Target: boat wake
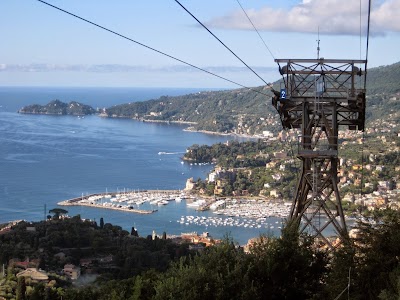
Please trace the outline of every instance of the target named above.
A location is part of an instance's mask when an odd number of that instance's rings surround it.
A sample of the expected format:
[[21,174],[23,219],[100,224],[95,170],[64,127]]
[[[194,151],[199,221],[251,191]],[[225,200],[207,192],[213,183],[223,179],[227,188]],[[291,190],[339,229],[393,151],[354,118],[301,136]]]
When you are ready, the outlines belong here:
[[171,155],[184,154],[184,152],[158,152],[158,155]]

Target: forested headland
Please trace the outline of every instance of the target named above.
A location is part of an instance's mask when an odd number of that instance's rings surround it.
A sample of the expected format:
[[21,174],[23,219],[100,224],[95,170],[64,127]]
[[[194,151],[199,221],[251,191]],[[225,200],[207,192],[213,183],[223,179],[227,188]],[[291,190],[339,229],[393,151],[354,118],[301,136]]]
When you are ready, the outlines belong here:
[[[109,117],[120,117],[151,121],[178,122],[192,122],[191,129],[196,130],[201,130],[221,133],[255,135],[260,135],[266,130],[276,133],[282,130],[280,120],[271,102],[272,94],[270,86],[262,86],[249,89],[244,88],[224,91],[205,91],[176,97],[164,96],[157,99],[122,104],[107,108],[104,113]],[[366,115],[367,127],[392,111],[398,111],[400,107],[400,63],[369,69],[367,79],[367,102]],[[279,86],[278,80],[273,86]],[[394,120],[399,121],[398,114]]]

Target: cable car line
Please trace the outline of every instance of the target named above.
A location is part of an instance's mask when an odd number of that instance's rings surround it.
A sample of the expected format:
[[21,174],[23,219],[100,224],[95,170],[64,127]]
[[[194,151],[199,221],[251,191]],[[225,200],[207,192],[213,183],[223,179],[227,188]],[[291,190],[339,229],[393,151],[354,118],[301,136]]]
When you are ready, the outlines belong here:
[[252,91],[263,95],[268,97],[270,96],[255,89],[241,84],[229,79],[197,66],[166,53],[151,47],[135,40],[117,32],[98,24],[77,15],[45,1],[41,0],[36,0],[39,2],[76,18],[115,35],[134,43],[165,56],[199,70],[226,81],[247,89]]
[[215,38],[228,50],[238,59],[250,70],[260,79],[267,85],[269,84],[261,77],[249,66],[237,55],[225,44],[209,29],[198,19],[184,6],[177,0],[174,1],[178,4],[190,15],[204,28]]
[[366,89],[367,70],[368,54],[369,42],[370,28],[370,24],[371,6],[371,0],[369,0],[368,8],[368,12],[367,29],[367,34],[366,51],[366,55],[365,72],[364,85],[364,89]]
[[[367,34],[366,51],[365,66],[364,85],[364,89],[366,92],[367,73],[368,53],[369,44],[370,26],[371,3],[371,0],[369,0],[368,3],[368,9],[367,30]],[[364,129],[362,133],[362,137],[361,162],[362,167],[361,171],[360,190],[360,196],[364,195],[363,194],[364,173],[364,162],[365,164],[364,157],[364,144],[366,137],[366,130]],[[360,10],[360,20],[361,18],[361,8]],[[360,0],[360,4],[361,4],[361,0]],[[360,35],[361,37],[361,33],[360,31]]]
[[274,60],[275,60],[275,57],[268,46],[267,45],[266,43],[255,26],[254,23],[253,23],[248,15],[239,1],[240,0],[237,0],[237,2],[241,8],[243,12],[246,16],[249,21],[252,25],[254,29],[257,33],[260,38],[264,44],[266,48]]

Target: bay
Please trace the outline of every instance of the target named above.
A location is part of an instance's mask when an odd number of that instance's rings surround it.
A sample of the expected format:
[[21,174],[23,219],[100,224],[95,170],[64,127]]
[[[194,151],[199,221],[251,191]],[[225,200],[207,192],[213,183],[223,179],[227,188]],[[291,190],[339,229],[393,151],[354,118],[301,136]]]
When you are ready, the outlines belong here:
[[[127,89],[66,89],[42,88],[0,88],[0,169],[0,223],[18,219],[33,221],[44,219],[50,209],[56,207],[59,201],[76,197],[82,194],[112,191],[147,189],[153,190],[176,189],[183,189],[187,178],[205,178],[213,166],[207,165],[191,165],[181,160],[186,148],[193,144],[211,144],[226,141],[235,137],[222,136],[183,131],[186,126],[173,124],[147,123],[126,119],[112,119],[89,116],[82,118],[67,116],[24,115],[14,112],[22,106],[34,103],[48,103],[53,97],[65,101],[75,100],[94,106],[109,106],[129,98],[137,101],[168,94],[171,90],[154,90],[146,95],[143,90]],[[276,229],[212,226],[186,225],[178,222],[182,217],[191,216],[225,219],[210,212],[199,212],[187,207],[184,200],[180,203],[172,202],[165,206],[159,207],[156,213],[149,215],[141,215],[125,212],[86,207],[68,207],[69,215],[80,214],[82,218],[88,218],[98,220],[103,216],[105,223],[109,222],[130,231],[131,227],[135,226],[141,236],[148,236],[154,229],[159,235],[165,230],[169,235],[195,231],[199,233],[206,231],[218,239],[229,233],[240,245],[246,243],[249,238],[257,236],[261,233],[280,234]],[[175,95],[187,93],[187,89],[175,90]],[[88,96],[88,101],[66,98],[79,97]],[[275,224],[281,220],[270,218],[270,222]],[[159,151],[170,154],[159,155]]]

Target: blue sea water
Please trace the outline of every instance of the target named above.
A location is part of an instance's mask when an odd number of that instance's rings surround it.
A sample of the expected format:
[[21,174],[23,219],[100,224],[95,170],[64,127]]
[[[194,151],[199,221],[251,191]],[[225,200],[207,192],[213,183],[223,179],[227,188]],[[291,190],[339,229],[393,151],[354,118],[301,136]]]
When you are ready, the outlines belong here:
[[[187,89],[173,89],[59,88],[0,88],[0,223],[18,219],[36,221],[44,218],[48,210],[57,206],[57,202],[79,196],[83,193],[95,193],[108,191],[148,189],[183,189],[187,178],[205,178],[213,166],[197,166],[181,162],[181,158],[187,147],[193,144],[212,144],[234,138],[183,131],[185,126],[154,123],[147,123],[126,119],[111,119],[92,116],[81,118],[69,116],[26,115],[15,113],[20,107],[34,103],[44,104],[55,98],[64,101],[76,100],[97,107],[106,107],[120,103],[144,100],[165,95],[176,95],[199,91]],[[98,220],[103,217],[104,221],[119,225],[128,230],[135,225],[140,235],[146,236],[154,230],[160,234],[165,231],[169,234],[196,231],[200,233],[207,231],[217,239],[229,233],[239,244],[244,244],[250,238],[267,232],[263,229],[236,227],[203,227],[195,225],[186,225],[176,222],[183,216],[216,216],[210,212],[199,212],[187,207],[184,201],[180,203],[172,202],[165,206],[159,207],[157,213],[145,215],[87,207],[68,207],[69,214]],[[159,156],[159,152],[173,153]],[[276,235],[280,232],[268,232]]]

